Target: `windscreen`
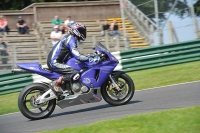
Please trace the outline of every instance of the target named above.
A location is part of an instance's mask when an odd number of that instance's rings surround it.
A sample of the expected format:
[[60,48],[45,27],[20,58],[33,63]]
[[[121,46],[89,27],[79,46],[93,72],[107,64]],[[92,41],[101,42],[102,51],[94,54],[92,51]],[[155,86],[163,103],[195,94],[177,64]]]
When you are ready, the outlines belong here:
[[102,49],[102,50],[109,51],[104,45],[99,42],[94,46],[97,47],[98,47]]

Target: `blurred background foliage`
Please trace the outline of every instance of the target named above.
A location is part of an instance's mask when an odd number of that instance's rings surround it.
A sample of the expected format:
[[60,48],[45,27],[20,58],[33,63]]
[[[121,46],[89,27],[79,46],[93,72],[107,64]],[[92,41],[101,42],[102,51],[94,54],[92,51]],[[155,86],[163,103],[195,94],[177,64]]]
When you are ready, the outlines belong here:
[[98,0],[0,0],[0,10],[20,10],[26,7],[27,6],[28,6],[33,3],[44,2],[69,2],[84,1],[100,1]]
[[[62,2],[79,1],[100,1],[98,0],[0,0],[0,10],[19,10],[24,8],[27,6],[28,6],[33,3],[40,2]],[[150,18],[154,18],[154,4],[151,2],[154,2],[154,0],[131,0],[133,4],[138,5],[142,4],[143,3],[147,3],[144,5],[138,7],[146,14],[150,14],[149,16]],[[184,17],[184,16],[189,14],[188,4],[189,6],[188,0],[179,0],[177,5],[176,6],[175,10],[175,14],[179,16],[180,17]],[[158,5],[160,14],[159,18],[161,19],[165,19],[165,14],[161,12],[164,12],[166,12],[170,10],[175,0],[158,0]],[[197,16],[200,16],[200,0],[194,0],[194,4],[195,12]],[[182,10],[185,9],[187,10]]]
[[[154,0],[131,0],[131,2],[135,5],[145,14],[150,18],[155,18]],[[190,0],[179,0],[176,5],[174,11],[173,9],[173,14],[179,16],[181,18],[188,17],[190,15],[190,11],[189,6],[190,4]],[[158,0],[158,5],[159,17],[161,21],[166,19],[167,15],[165,13],[170,11],[172,7],[176,0]],[[196,16],[200,16],[200,0],[192,0],[194,4],[194,7]]]

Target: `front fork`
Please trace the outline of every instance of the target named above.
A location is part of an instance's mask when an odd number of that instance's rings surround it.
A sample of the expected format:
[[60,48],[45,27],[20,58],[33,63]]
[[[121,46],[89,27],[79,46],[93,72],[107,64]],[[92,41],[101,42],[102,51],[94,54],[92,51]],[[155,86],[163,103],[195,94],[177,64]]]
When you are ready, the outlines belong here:
[[109,76],[109,77],[112,83],[113,88],[117,89],[119,92],[120,89],[118,85],[117,84],[116,80],[110,75]]

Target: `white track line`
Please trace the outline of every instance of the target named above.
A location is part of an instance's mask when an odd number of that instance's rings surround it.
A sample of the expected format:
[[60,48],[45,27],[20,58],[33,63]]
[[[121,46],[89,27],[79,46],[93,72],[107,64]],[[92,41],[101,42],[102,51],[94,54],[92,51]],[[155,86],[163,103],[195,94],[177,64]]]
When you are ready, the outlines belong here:
[[188,82],[182,83],[174,84],[163,86],[155,87],[153,88],[149,88],[141,90],[135,90],[138,91],[144,91],[149,90],[162,88],[167,87],[180,85],[193,83],[200,82],[200,80],[196,81]]
[[10,113],[2,115],[0,115],[0,117],[10,115],[19,113],[21,112],[13,112],[15,113]]
[[[145,91],[155,89],[159,89],[160,88],[173,86],[180,85],[193,83],[200,82],[200,79],[199,81],[195,81],[182,83],[169,85],[157,87],[151,88],[140,90],[135,90],[138,91]],[[3,114],[5,115],[0,115],[0,117],[14,114],[21,113],[19,112],[13,112],[15,113]]]

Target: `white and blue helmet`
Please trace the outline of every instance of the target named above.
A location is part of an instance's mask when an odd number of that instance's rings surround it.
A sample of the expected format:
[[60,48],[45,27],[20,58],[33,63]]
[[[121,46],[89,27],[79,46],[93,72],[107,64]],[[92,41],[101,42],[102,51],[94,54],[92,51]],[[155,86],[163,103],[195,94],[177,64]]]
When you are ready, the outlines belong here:
[[78,37],[79,40],[83,40],[83,42],[86,38],[86,33],[87,31],[85,26],[83,26],[85,25],[79,22],[74,22],[76,23],[72,23],[69,27],[69,31],[71,31],[74,35]]

